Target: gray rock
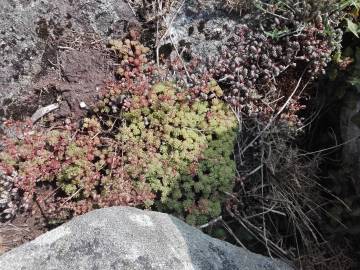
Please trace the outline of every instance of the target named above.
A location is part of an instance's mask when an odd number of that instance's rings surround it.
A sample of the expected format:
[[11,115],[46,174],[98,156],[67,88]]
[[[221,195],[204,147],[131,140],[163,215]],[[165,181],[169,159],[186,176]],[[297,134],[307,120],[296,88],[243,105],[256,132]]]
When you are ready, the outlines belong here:
[[44,74],[53,65],[50,63],[56,63],[56,51],[51,44],[50,40],[56,41],[67,31],[74,31],[77,33],[93,33],[102,38],[112,35],[115,36],[123,34],[124,29],[128,22],[135,22],[136,20],[129,6],[123,0],[96,0],[98,1],[80,0],[0,0],[0,75],[0,108],[4,99],[8,100],[17,95],[22,94],[30,89],[31,83],[38,77]]
[[[232,16],[228,11],[224,10],[219,7],[219,1],[214,0],[204,1],[194,0],[189,0],[177,11],[169,14],[167,19],[169,28],[168,33],[169,33],[168,37],[163,40],[162,44],[170,44],[174,42],[181,49],[186,48],[189,54],[193,57],[206,59],[215,57],[218,53],[221,46],[225,44],[226,41],[232,37],[231,33],[233,33],[235,25],[243,22],[245,18],[241,18],[240,16]],[[174,17],[176,13],[175,20]]]
[[[342,138],[345,143],[343,147],[343,160],[345,164],[351,168],[351,174],[354,179],[359,179],[360,169],[360,93],[353,91],[348,90],[343,100],[343,106],[340,115],[340,129]],[[358,184],[354,184],[357,190],[358,195],[360,192],[360,187]],[[357,183],[360,183],[359,180],[357,180]]]
[[35,270],[40,269],[73,270],[90,269],[94,270],[121,269],[155,270],[198,269],[210,270],[221,269],[264,270],[291,270],[290,266],[263,256],[255,254],[222,241],[210,237],[179,220],[166,214],[148,211],[127,207],[113,207],[94,211],[77,218],[37,238],[33,241],[10,251],[0,257],[0,265],[2,270],[25,270],[30,269]]

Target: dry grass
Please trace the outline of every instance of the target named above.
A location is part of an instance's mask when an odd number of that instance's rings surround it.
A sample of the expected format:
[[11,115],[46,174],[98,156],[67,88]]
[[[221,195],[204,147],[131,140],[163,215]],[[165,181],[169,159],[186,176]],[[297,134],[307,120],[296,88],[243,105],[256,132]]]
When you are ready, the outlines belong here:
[[243,0],[223,0],[224,4],[225,2],[225,6],[231,13],[231,11],[235,11],[240,13],[240,15],[244,13],[244,12],[248,12],[253,6],[254,8],[253,2],[255,1]]
[[128,0],[128,4],[135,15],[140,15],[147,23],[151,22],[155,22],[163,20],[163,18],[173,13],[177,6],[179,5],[180,1],[176,0]]
[[[286,114],[286,109],[292,98],[302,92],[307,87],[307,82],[298,89],[301,81],[301,77],[285,103],[272,116],[269,121],[265,123],[256,118],[251,118],[244,116],[236,110],[240,126],[236,155],[238,166],[238,179],[237,190],[230,195],[226,208],[232,219],[237,221],[255,239],[264,246],[266,251],[269,256],[279,257],[285,260],[293,260],[310,251],[315,247],[323,251],[326,247],[320,244],[326,241],[317,225],[323,216],[327,216],[343,224],[323,208],[326,203],[323,194],[332,197],[342,204],[347,207],[341,200],[333,195],[325,188],[320,185],[317,177],[321,160],[321,152],[308,154],[298,149],[296,142],[297,133],[303,127],[287,125],[286,121],[279,120],[282,114]],[[325,249],[328,254],[332,252]]]
[[[306,245],[322,238],[313,221],[320,207],[316,201],[318,191],[315,176],[317,172],[319,157],[306,160],[299,157],[299,150],[294,147],[289,146],[289,138],[276,127],[272,127],[256,144],[249,149],[249,153],[239,158],[239,174],[241,187],[236,195],[236,206],[232,203],[228,209],[230,214],[257,239],[265,245],[270,256],[274,255],[278,257],[293,258],[299,254],[289,254],[287,246],[288,237],[296,239],[300,236],[302,243]],[[234,197],[230,199],[234,202]]]
[[297,266],[301,269],[312,270],[348,270],[352,269],[353,264],[353,260],[346,255],[347,250],[338,248],[333,249],[332,252],[333,255],[329,257],[325,250],[329,250],[329,243],[322,243],[322,244],[310,248],[308,254],[300,257],[296,261]]

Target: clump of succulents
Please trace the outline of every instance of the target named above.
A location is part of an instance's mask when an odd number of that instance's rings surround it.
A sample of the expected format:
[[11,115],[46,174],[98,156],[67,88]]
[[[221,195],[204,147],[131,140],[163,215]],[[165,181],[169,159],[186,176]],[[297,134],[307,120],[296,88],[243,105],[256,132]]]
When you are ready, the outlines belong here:
[[[281,107],[294,89],[300,77],[305,81],[311,80],[323,74],[327,65],[331,60],[333,53],[339,50],[342,34],[339,25],[343,17],[338,1],[296,1],[292,0],[280,1],[262,1],[255,0],[248,1],[247,5],[252,5],[251,12],[242,17],[237,25],[223,26],[223,31],[227,32],[227,37],[219,48],[218,55],[212,55],[206,59],[194,59],[186,65],[190,74],[189,82],[195,82],[200,79],[192,74],[201,69],[206,71],[217,80],[224,90],[227,102],[239,107],[241,112],[247,116],[260,118],[264,121],[268,121],[272,113]],[[292,106],[285,111],[291,118],[290,124],[295,125],[299,124],[296,114],[302,107],[298,101],[300,96],[296,93],[291,100]],[[192,62],[197,62],[198,67],[192,70]],[[243,6],[242,1],[234,1]],[[303,83],[299,88],[299,93],[302,89]],[[304,69],[306,73],[302,76]]]
[[[128,82],[110,87],[104,95],[104,99],[100,101],[97,108],[99,112],[110,112],[104,122],[107,128],[118,125],[118,131],[114,138],[121,146],[123,156],[119,162],[123,164],[123,169],[134,183],[148,186],[157,196],[156,200],[146,202],[150,204],[154,204],[156,209],[171,212],[186,218],[189,223],[201,223],[219,214],[221,210],[221,204],[224,192],[231,190],[235,179],[235,162],[233,158],[234,145],[236,134],[236,119],[227,104],[222,101],[222,91],[214,80],[200,87],[191,88],[185,91],[177,88],[176,84],[169,82],[162,82],[133,89]],[[113,109],[118,99],[126,101],[124,109]],[[117,116],[121,116],[121,120],[118,124],[114,122]],[[202,98],[205,94],[211,98]],[[116,183],[112,182],[107,189]]]
[[139,205],[149,198],[153,197],[150,191],[134,187],[132,183],[127,182],[128,179],[116,179],[121,183],[121,187],[110,194],[103,191],[102,186],[104,182],[115,177],[112,173],[114,154],[113,149],[104,143],[103,138],[96,135],[98,126],[96,122],[85,119],[84,128],[77,131],[72,123],[66,124],[64,129],[42,130],[37,130],[30,127],[24,127],[18,130],[19,137],[9,138],[3,138],[3,149],[0,153],[0,171],[4,171],[5,177],[17,173],[13,180],[14,185],[22,196],[16,200],[22,210],[31,210],[35,202],[41,208],[46,217],[66,218],[73,214],[82,214],[94,208],[115,205]]
[[15,216],[15,215],[19,208],[18,201],[19,203],[19,196],[18,190],[15,186],[14,181],[15,176],[16,178],[16,174],[15,172],[10,175],[5,174],[5,173],[0,170],[0,222],[2,222],[10,219]]
[[141,73],[146,66],[145,65],[149,62],[146,55],[150,49],[142,44],[134,37],[130,39],[118,40],[110,40],[109,43],[110,48],[117,56],[120,60],[120,64],[114,73],[121,77],[125,76],[129,76],[129,71],[136,72],[137,74]]
[[280,43],[286,43],[285,48],[289,46],[288,42],[298,41],[301,47],[299,58],[296,60],[301,60],[311,63],[308,68],[309,72],[315,75],[319,73],[325,73],[324,69],[331,59],[329,57],[332,53],[340,49],[341,45],[342,31],[339,25],[343,19],[345,6],[338,1],[333,0],[307,1],[288,0],[282,1],[254,1],[257,11],[254,15],[256,19],[248,24],[254,29],[258,28],[269,37]]
[[14,182],[23,195],[21,199],[22,208],[30,210],[35,201],[48,217],[66,218],[74,214],[81,214],[95,208],[114,205],[127,205],[148,207],[173,213],[193,224],[205,223],[209,218],[219,215],[225,192],[231,191],[235,180],[235,162],[233,156],[237,122],[236,118],[229,106],[223,99],[223,92],[216,82],[205,77],[201,84],[183,90],[176,82],[160,80],[160,71],[151,65],[140,71],[136,65],[131,65],[120,81],[108,84],[98,102],[78,129],[75,124],[68,120],[64,127],[47,130],[36,129],[30,126],[22,126],[13,138],[4,138],[3,149],[0,153],[0,169],[8,174],[18,172]]
[[[338,27],[342,17],[338,3],[334,1],[260,1],[232,1],[250,11],[239,19],[229,19],[229,23],[214,22],[211,18],[207,23],[202,17],[192,22],[192,29],[199,24],[204,24],[204,33],[198,37],[207,47],[211,40],[216,39],[211,49],[208,57],[201,53],[203,47],[194,43],[195,49],[185,46],[179,51],[186,52],[187,58],[180,62],[173,53],[168,62],[168,68],[173,79],[184,85],[197,85],[203,81],[203,74],[215,78],[224,91],[225,100],[235,107],[242,117],[248,117],[255,118],[264,123],[268,121],[287,102],[287,106],[279,117],[283,123],[299,127],[302,120],[297,116],[299,111],[304,108],[300,101],[310,88],[304,87],[313,80],[323,74],[332,56],[340,47],[342,31]],[[205,25],[219,25],[215,30]],[[218,45],[218,53],[213,53]],[[221,42],[218,36],[224,37]]]
[[227,95],[227,100],[235,105],[242,104],[246,113],[251,116],[253,112],[258,113],[258,110],[267,107],[260,104],[269,103],[278,98],[280,94],[285,94],[289,89],[289,84],[282,84],[282,78],[290,77],[295,80],[294,75],[299,78],[303,70],[306,69],[310,77],[314,77],[324,72],[325,67],[331,59],[331,55],[334,49],[326,36],[323,32],[325,28],[308,27],[296,36],[284,36],[276,40],[266,35],[266,33],[252,30],[248,25],[238,25],[231,39],[221,48],[218,56],[208,60],[209,72],[230,90]]

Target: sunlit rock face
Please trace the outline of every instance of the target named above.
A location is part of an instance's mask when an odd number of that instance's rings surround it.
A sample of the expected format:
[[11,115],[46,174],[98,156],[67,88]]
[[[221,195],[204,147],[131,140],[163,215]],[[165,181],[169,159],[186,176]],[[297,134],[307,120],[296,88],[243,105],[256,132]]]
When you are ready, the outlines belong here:
[[65,224],[39,237],[33,241],[0,256],[1,270],[30,269],[50,269],[65,270],[99,269],[103,270],[118,269],[155,270],[200,269],[207,270],[211,269],[274,270],[289,270],[293,268],[275,260],[255,254],[222,241],[209,237],[200,231],[169,215],[161,213],[141,210],[128,207],[113,207],[94,211],[76,218]]
[[0,107],[7,105],[15,100],[19,96],[31,91],[31,85],[45,75],[58,64],[58,50],[56,42],[70,32],[75,33],[75,41],[76,35],[91,34],[100,38],[113,37],[122,37],[127,24],[136,20],[128,4],[120,0],[101,0],[97,1],[75,0],[59,0],[55,1],[39,0],[24,1],[20,0],[2,0],[0,4],[0,56],[1,60],[0,67]]

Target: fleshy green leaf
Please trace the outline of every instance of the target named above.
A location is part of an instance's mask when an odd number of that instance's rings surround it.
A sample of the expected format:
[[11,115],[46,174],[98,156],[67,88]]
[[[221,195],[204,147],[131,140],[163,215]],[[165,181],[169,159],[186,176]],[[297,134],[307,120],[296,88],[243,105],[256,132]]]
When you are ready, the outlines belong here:
[[346,19],[347,23],[347,30],[351,32],[358,38],[359,38],[358,31],[359,33],[359,25],[355,23],[351,20],[350,19]]

